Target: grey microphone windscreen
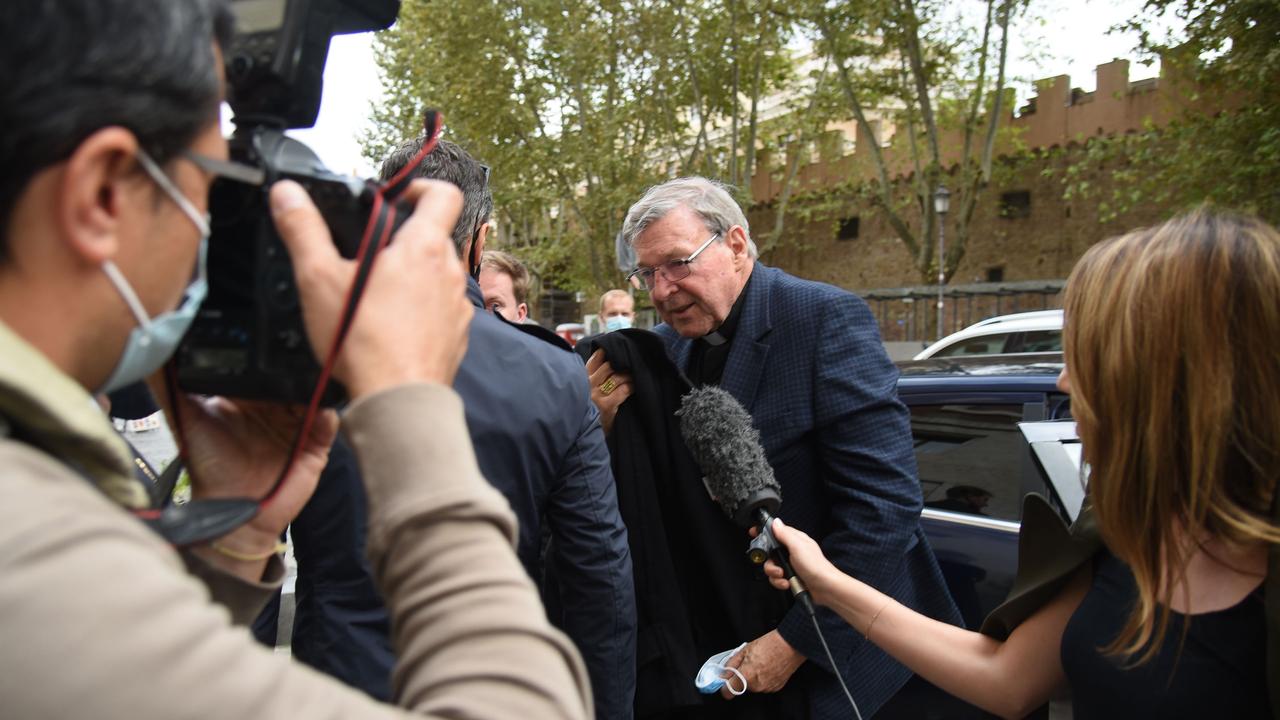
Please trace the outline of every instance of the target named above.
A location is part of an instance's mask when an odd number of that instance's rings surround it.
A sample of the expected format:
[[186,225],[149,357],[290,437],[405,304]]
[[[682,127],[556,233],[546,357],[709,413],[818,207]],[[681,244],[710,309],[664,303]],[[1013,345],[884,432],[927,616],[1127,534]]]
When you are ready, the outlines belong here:
[[681,433],[686,445],[703,472],[708,490],[727,515],[743,526],[755,525],[754,512],[757,507],[764,507],[772,513],[776,512],[781,500],[781,489],[766,458],[757,430],[752,426],[750,414],[732,395],[719,387],[707,386],[694,389],[683,397],[679,412]]

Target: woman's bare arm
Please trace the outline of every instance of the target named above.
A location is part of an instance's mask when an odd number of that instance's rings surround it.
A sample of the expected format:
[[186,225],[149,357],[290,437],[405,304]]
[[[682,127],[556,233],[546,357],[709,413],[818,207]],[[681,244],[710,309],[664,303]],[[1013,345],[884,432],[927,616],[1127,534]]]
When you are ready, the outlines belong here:
[[[1092,574],[1088,566],[1077,573],[1060,594],[1026,620],[1004,642],[930,618],[898,603],[877,590],[839,571],[825,558],[817,544],[806,535],[775,520],[774,533],[790,551],[792,564],[818,603],[831,608],[873,642],[922,677],[955,696],[1005,718],[1021,718],[1047,701],[1065,681],[1060,659],[1061,639],[1064,627],[1088,590]],[[771,562],[765,568],[776,588],[787,588],[781,569]]]

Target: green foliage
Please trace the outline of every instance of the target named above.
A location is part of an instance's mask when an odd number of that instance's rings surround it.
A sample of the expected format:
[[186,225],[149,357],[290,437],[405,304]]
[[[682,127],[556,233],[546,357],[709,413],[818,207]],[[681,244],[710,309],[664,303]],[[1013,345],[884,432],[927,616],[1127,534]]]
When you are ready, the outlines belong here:
[[[649,185],[675,174],[701,174],[739,185],[739,199],[748,205],[747,180],[758,171],[772,172],[785,186],[772,229],[756,228],[763,248],[786,241],[785,219],[831,221],[821,213],[861,201],[886,214],[925,278],[937,272],[931,239],[937,231],[930,196],[946,172],[960,210],[951,216],[957,227],[946,261],[948,275],[961,262],[971,209],[991,176],[991,117],[1003,111],[992,89],[1003,79],[1005,25],[1025,0],[984,0],[985,24],[973,29],[943,17],[943,0],[870,0],[856,4],[822,0],[667,0],[406,0],[397,25],[378,39],[377,51],[388,94],[362,144],[369,159],[377,163],[399,140],[417,133],[423,108],[436,106],[445,113],[449,136],[492,167],[499,242],[516,250],[544,280],[565,289],[593,292],[619,284],[612,248],[625,211]],[[897,127],[896,147],[910,153],[916,170],[907,182],[891,179],[881,156],[878,189],[851,182],[818,193],[793,182],[811,147],[830,158],[840,154],[829,124],[860,117],[868,134],[867,110],[885,109],[882,128]],[[943,132],[963,134],[963,160],[958,168],[944,168],[938,145]],[[758,100],[781,94],[789,111],[760,120]],[[774,158],[768,167],[755,167],[756,147]],[[808,42],[813,52],[796,58],[792,50]]]
[[366,155],[376,163],[399,140],[419,132],[422,110],[433,106],[444,111],[449,136],[492,167],[499,241],[529,261],[542,278],[566,290],[600,291],[622,281],[613,261],[614,240],[627,208],[650,186],[679,170],[732,179],[735,156],[744,155],[746,123],[739,123],[740,135],[713,142],[713,132],[742,111],[728,78],[738,78],[745,92],[767,93],[789,80],[790,63],[781,51],[787,32],[775,26],[763,0],[686,0],[661,3],[621,0],[410,0],[403,4],[398,25],[378,38],[377,51],[387,90],[386,100],[375,112],[375,126],[362,141]]
[[[964,257],[973,211],[992,178],[994,153],[1000,119],[1008,115],[1004,87],[1010,21],[1025,10],[1025,0],[989,0],[981,3],[985,16],[976,24],[956,21],[953,4],[935,0],[872,0],[856,3],[832,3],[821,0],[797,0],[788,6],[794,20],[835,67],[831,93],[838,101],[817,104],[828,122],[855,119],[863,136],[873,139],[860,153],[868,165],[859,168],[859,180],[819,191],[825,200],[801,192],[787,203],[787,185],[774,213],[796,215],[805,220],[814,212],[828,212],[860,203],[883,216],[911,256],[923,281],[933,282],[940,270],[949,278]],[[952,229],[945,259],[936,256],[937,217],[933,204],[934,193],[942,183],[949,184],[953,200],[947,220]],[[861,182],[861,171],[870,170],[876,179],[870,183]],[[880,145],[892,138],[892,150],[883,150]]]
[[[1096,197],[1103,221],[1143,204],[1168,208],[1169,214],[1206,202],[1253,212],[1273,223],[1280,223],[1280,4],[1272,0],[1150,0],[1146,7],[1156,18],[1173,14],[1182,24],[1183,41],[1174,45],[1152,35],[1150,18],[1137,18],[1126,27],[1139,32],[1144,52],[1160,56],[1173,71],[1163,73],[1186,89],[1185,103],[1175,120],[1163,128],[1149,127],[1139,134],[1092,140],[1079,167],[1066,169],[1064,182],[1068,196]],[[1104,169],[1116,174],[1112,191],[1102,196],[1083,179]]]

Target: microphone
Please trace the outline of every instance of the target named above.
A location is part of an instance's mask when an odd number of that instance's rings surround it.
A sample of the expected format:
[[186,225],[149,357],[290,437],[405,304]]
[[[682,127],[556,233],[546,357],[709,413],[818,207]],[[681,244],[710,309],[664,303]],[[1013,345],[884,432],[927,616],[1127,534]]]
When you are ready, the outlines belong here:
[[706,386],[691,391],[682,398],[681,407],[675,414],[680,417],[680,430],[685,443],[704,474],[703,481],[711,497],[734,522],[744,528],[757,527],[760,534],[751,542],[747,555],[754,564],[762,564],[770,556],[782,567],[790,585],[790,592],[810,615],[814,615],[814,606],[807,590],[792,568],[786,548],[777,541],[772,532],[771,523],[781,504],[781,489],[767,460],[757,430],[752,426],[750,414],[734,397],[720,387]]

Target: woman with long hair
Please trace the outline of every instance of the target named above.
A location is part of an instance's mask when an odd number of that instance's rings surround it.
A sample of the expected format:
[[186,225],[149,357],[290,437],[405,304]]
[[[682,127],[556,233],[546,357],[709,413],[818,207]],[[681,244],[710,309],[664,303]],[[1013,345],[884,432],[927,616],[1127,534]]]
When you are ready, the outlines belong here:
[[[1072,271],[1065,293],[1064,368],[1058,385],[1069,394],[1090,473],[1086,508],[1073,531],[1076,536],[1099,535],[1101,542],[1063,575],[1057,590],[1000,638],[945,625],[916,613],[833,567],[811,539],[777,521],[775,531],[816,602],[828,607],[919,675],[958,697],[1005,717],[1022,717],[1069,685],[1076,717],[1270,717],[1268,690],[1280,687],[1279,657],[1267,657],[1268,627],[1264,587],[1279,579],[1267,558],[1280,541],[1274,495],[1280,472],[1280,234],[1260,220],[1203,209],[1093,246]],[[771,563],[765,567],[775,587],[786,588],[781,569]]]

